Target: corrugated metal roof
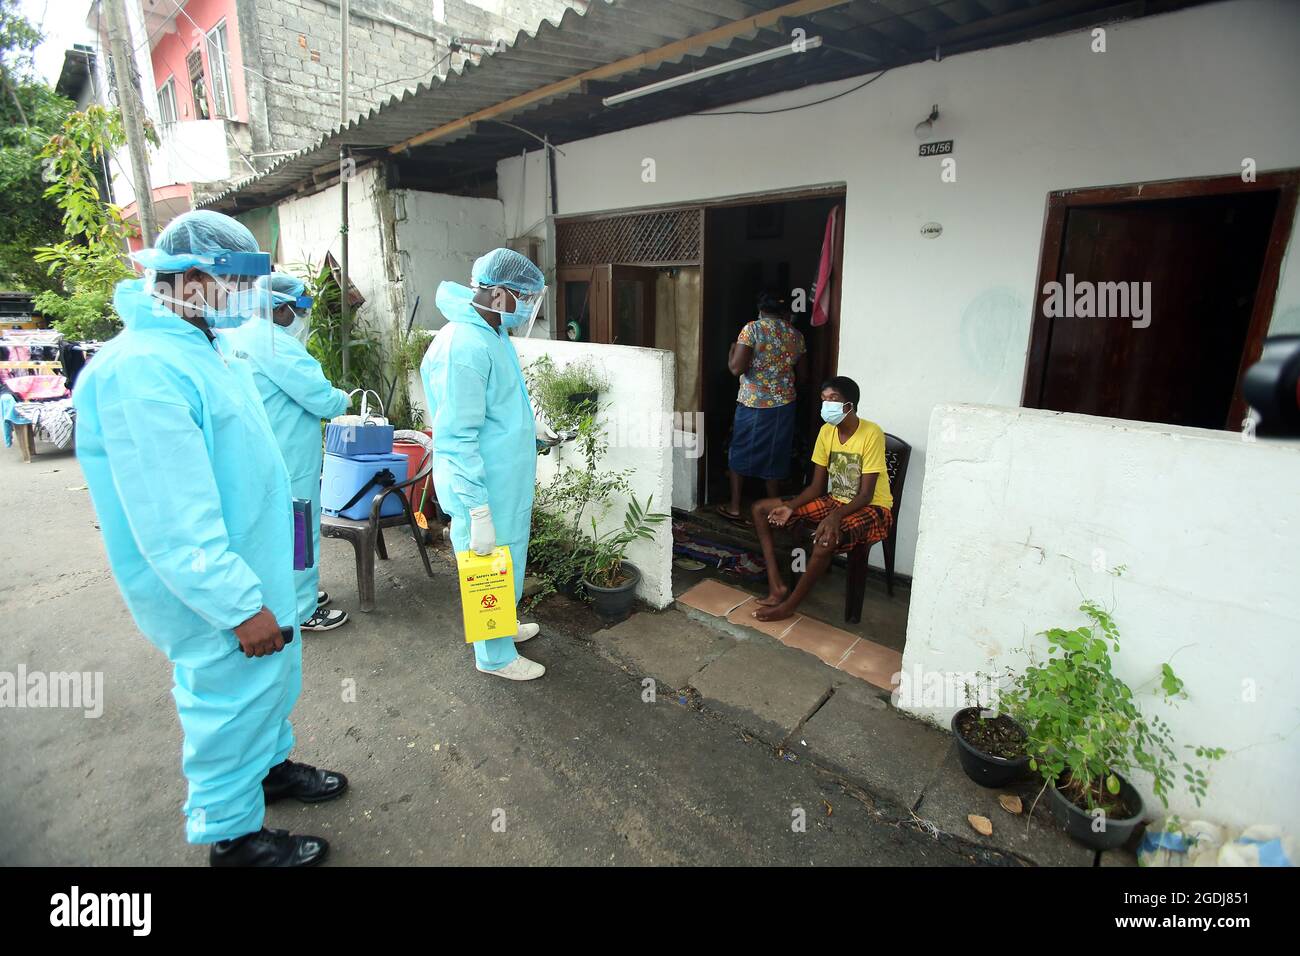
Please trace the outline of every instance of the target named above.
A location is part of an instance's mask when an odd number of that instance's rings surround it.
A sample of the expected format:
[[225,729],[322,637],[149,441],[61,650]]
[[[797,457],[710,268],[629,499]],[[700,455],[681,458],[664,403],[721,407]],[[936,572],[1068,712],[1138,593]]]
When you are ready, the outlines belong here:
[[[1194,5],[1206,0],[1149,0],[1140,4],[1110,0],[847,0],[828,9],[780,21],[767,30],[749,30],[605,80],[595,81],[532,101],[500,116],[559,143],[657,121],[677,115],[929,58],[937,51],[949,54],[1081,27],[1107,19]],[[534,33],[520,31],[512,44],[437,82],[417,85],[199,205],[229,211],[262,206],[337,175],[340,146],[351,146],[360,162],[426,132],[558,82],[787,5],[790,0],[594,0],[585,13],[568,9],[558,24],[545,20]],[[498,123],[474,123],[405,154],[450,177],[457,170],[481,169],[538,142],[526,133]],[[603,107],[602,97],[773,47],[776,40],[786,41],[795,27],[824,36],[825,44],[818,50],[705,80],[612,109]]]

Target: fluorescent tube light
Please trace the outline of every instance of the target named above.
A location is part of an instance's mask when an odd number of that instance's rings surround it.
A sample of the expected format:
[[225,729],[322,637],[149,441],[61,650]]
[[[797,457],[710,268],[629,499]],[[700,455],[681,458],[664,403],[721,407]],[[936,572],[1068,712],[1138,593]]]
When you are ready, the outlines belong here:
[[796,49],[794,43],[786,44],[769,50],[695,70],[672,78],[603,98],[603,106],[611,107],[637,98],[773,60],[795,53],[815,49],[822,45],[822,37],[816,36],[803,41],[800,49]]

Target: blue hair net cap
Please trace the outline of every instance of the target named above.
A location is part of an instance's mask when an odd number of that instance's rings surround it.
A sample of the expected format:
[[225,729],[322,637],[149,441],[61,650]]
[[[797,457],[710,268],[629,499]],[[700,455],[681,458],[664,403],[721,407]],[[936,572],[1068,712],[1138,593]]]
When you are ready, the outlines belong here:
[[305,296],[305,284],[303,280],[288,273],[277,272],[269,275],[259,277],[256,281],[256,289],[270,289],[273,308],[288,304],[295,304],[301,298]]
[[140,250],[131,254],[131,258],[145,268],[167,273],[184,271],[191,268],[203,269],[214,264],[216,257],[230,253],[259,253],[257,241],[247,227],[231,217],[207,210],[195,210],[180,215],[169,224],[157,238],[154,247]]
[[545,287],[544,275],[539,268],[518,252],[505,248],[498,248],[478,258],[472,266],[471,279],[474,284],[482,286],[504,286],[526,294],[538,293]]

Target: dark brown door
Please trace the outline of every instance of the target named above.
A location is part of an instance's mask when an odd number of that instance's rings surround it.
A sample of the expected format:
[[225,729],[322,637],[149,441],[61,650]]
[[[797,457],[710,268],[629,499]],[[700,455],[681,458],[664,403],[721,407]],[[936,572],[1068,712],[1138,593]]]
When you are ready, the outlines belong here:
[[656,269],[615,265],[609,267],[608,291],[609,343],[651,348],[655,342],[655,287],[658,273]]
[[658,269],[603,264],[592,266],[564,267],[559,270],[559,322],[555,337],[585,342],[655,347],[655,287]]
[[559,268],[557,298],[559,319],[555,332],[555,338],[586,342],[608,342],[608,315],[605,307],[607,274],[603,266],[579,266]]
[[1065,210],[1055,287],[1040,287],[1025,402],[1030,406],[1109,417],[1211,428],[1238,428],[1233,413],[1238,375],[1252,329],[1252,318],[1280,193],[1263,191],[1092,205],[1072,205]]

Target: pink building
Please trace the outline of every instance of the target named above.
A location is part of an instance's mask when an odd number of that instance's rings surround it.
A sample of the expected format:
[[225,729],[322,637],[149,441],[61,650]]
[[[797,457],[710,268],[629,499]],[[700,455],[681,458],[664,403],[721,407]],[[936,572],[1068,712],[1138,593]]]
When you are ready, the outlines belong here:
[[[159,134],[160,146],[150,152],[150,183],[159,226],[200,201],[260,172],[287,155],[314,145],[339,123],[341,78],[340,7],[338,0],[126,0],[140,97]],[[381,3],[352,3],[349,24],[349,115],[360,116],[421,83],[428,86],[478,59],[499,41],[512,42],[520,30],[535,31],[542,18],[557,20],[571,5],[585,10],[587,0],[523,0],[506,5],[494,0],[385,0]],[[99,84],[114,104],[117,99],[100,0],[93,0],[86,23],[100,35]],[[126,155],[117,156],[112,164],[114,197],[130,218],[136,214],[135,189]]]

